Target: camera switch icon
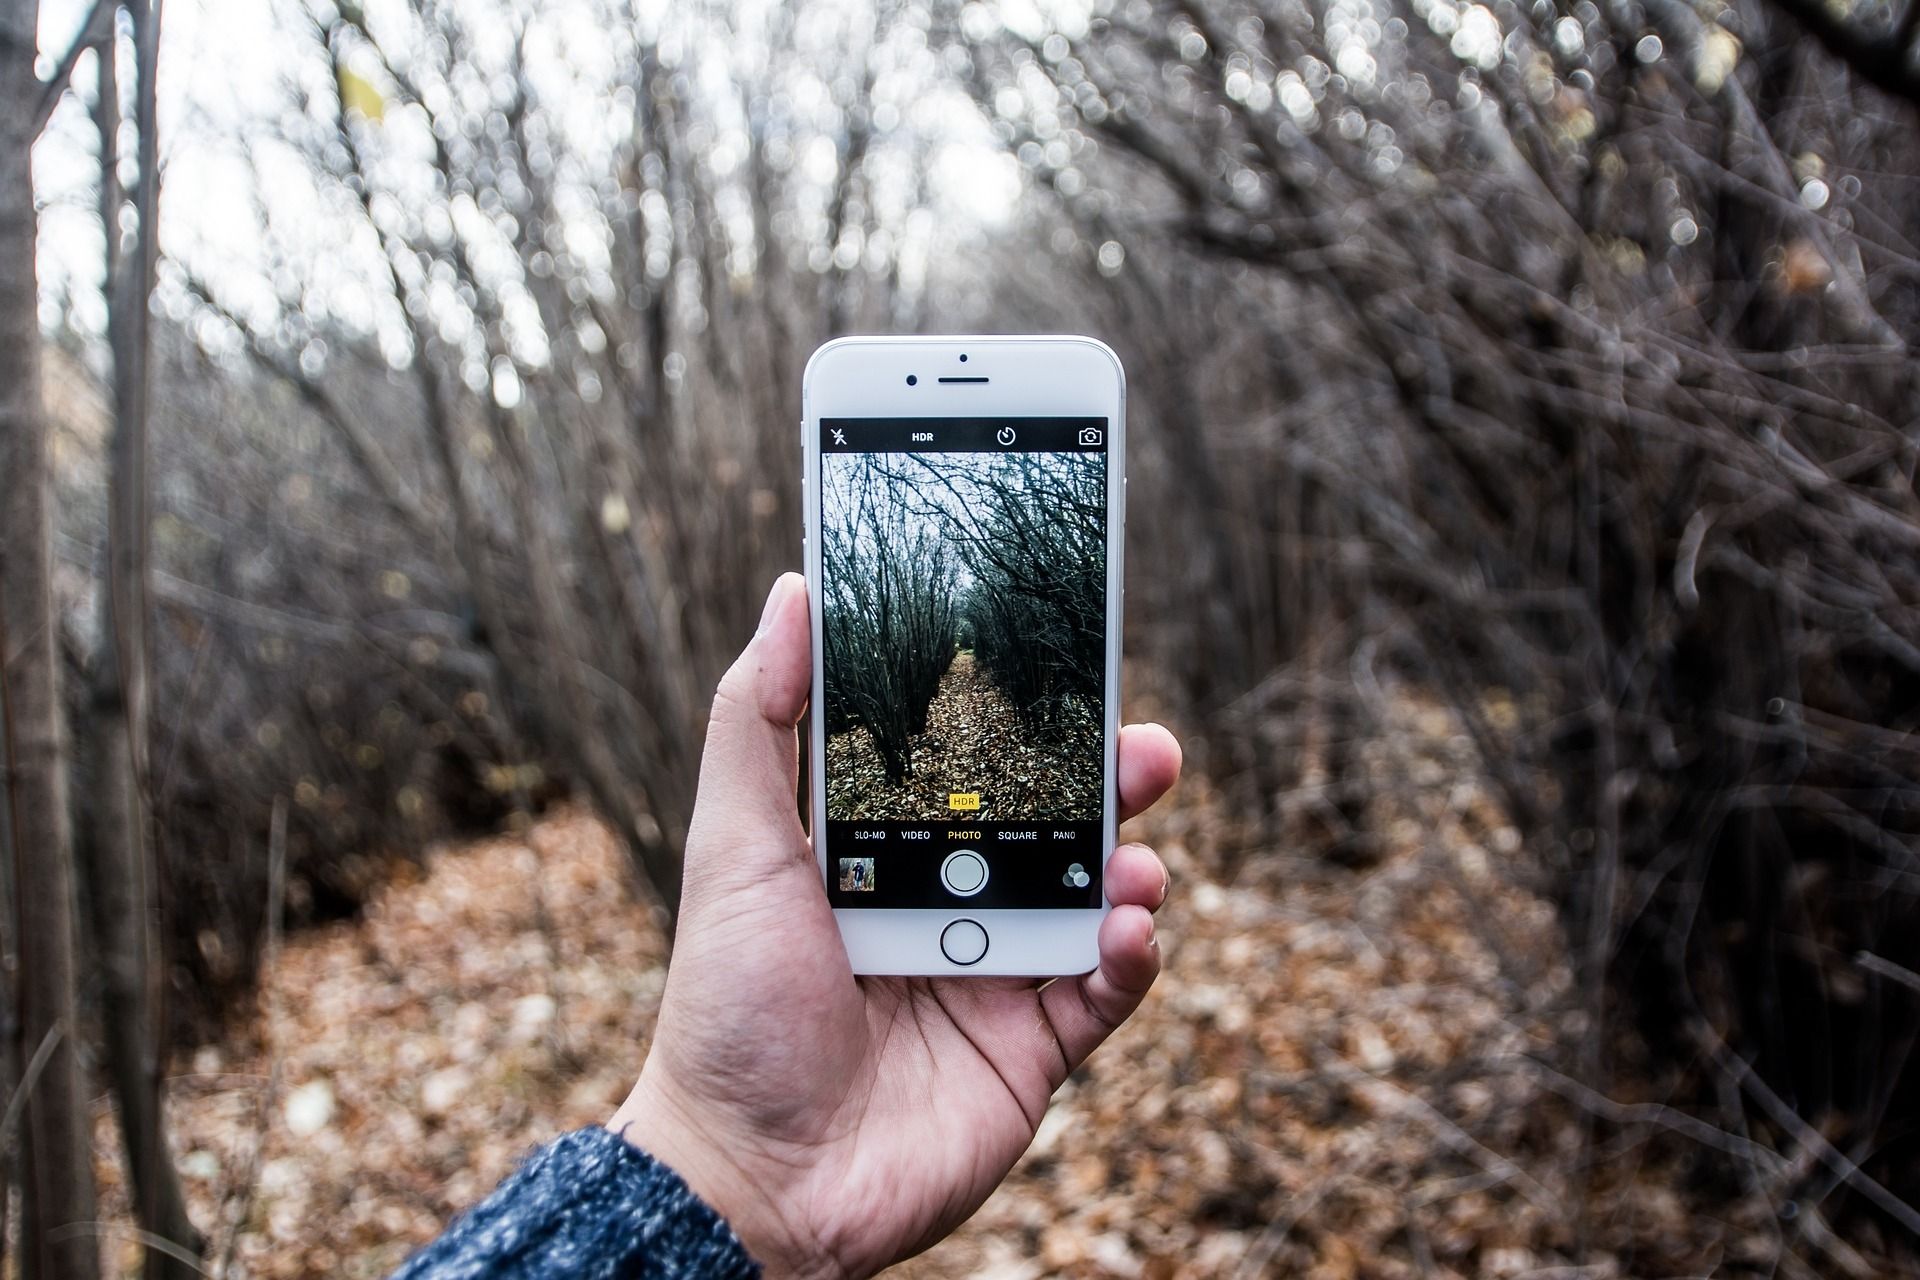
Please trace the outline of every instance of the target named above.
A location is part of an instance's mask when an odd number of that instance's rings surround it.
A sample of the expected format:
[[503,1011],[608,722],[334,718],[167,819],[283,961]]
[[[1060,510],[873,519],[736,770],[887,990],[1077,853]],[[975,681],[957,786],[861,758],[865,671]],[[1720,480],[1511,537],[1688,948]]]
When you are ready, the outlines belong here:
[[1097,428],[1087,427],[1080,430],[1078,438],[1079,445],[1083,447],[1097,447],[1103,444],[1103,432]]

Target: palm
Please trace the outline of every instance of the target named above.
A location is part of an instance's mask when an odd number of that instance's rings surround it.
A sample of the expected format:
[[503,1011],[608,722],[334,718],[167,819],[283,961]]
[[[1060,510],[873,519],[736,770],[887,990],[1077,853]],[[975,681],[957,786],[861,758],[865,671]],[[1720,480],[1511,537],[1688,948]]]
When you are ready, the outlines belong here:
[[810,1217],[821,1225],[821,1238],[851,1274],[864,1274],[933,1243],[973,1212],[1026,1149],[1066,1068],[1058,1043],[1046,1029],[1034,986],[1003,979],[863,979],[860,983],[867,1029],[853,1072],[862,1087],[843,1094],[835,1113],[834,1135],[812,1180]]
[[[725,916],[699,938],[700,953],[731,957],[725,968],[689,965],[683,940],[662,1017],[656,1053],[685,1081],[716,1140],[747,1141],[772,1168],[788,1167],[804,1153],[809,1176],[791,1188],[822,1245],[848,1272],[863,1274],[938,1238],[977,1208],[1028,1144],[1069,1064],[1032,980],[983,978],[854,978],[812,868],[811,853],[795,848],[779,874],[725,895]],[[699,926],[702,903],[690,902],[684,938]],[[752,985],[737,981],[743,971],[763,975]]]
[[[1100,969],[1050,984],[999,978],[859,978],[852,975],[808,839],[791,803],[798,775],[794,727],[804,706],[809,668],[805,610],[777,608],[779,588],[761,633],[724,682],[713,714],[687,863],[679,934],[654,1044],[638,1085],[611,1125],[670,1164],[731,1220],[747,1244],[774,1270],[866,1275],[935,1241],[979,1206],[1030,1143],[1055,1088],[1138,1003],[1159,969],[1150,913],[1165,895],[1165,871],[1149,850],[1121,845],[1106,864],[1107,897],[1115,908],[1101,927]],[[1152,804],[1177,776],[1180,754],[1170,735],[1153,725],[1122,732],[1119,786],[1123,818]]]

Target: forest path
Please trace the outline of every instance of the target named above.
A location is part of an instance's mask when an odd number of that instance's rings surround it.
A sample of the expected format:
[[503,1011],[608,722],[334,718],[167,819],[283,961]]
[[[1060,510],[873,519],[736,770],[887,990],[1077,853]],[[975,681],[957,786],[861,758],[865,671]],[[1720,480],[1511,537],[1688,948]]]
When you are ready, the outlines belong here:
[[[1378,798],[1367,815],[1382,857],[1363,871],[1332,865],[1302,842],[1251,843],[1233,804],[1194,771],[1158,809],[1121,832],[1156,845],[1173,875],[1157,930],[1167,970],[1140,1012],[1066,1084],[1014,1174],[954,1237],[892,1272],[900,1280],[1206,1280],[1287,1275],[1336,1280],[1518,1275],[1649,1276],[1718,1274],[1732,1257],[1765,1259],[1779,1228],[1764,1197],[1727,1199],[1689,1175],[1695,1154],[1642,1123],[1625,1133],[1624,1155],[1573,1178],[1581,1116],[1555,1091],[1554,1044],[1578,1042],[1582,1018],[1552,904],[1525,887],[1534,861],[1474,770],[1457,721],[1409,698],[1366,755]],[[526,1151],[570,1128],[601,1122],[620,1103],[645,1055],[665,978],[666,942],[607,827],[580,810],[560,810],[519,833],[441,849],[398,867],[361,916],[289,937],[254,1009],[238,1009],[226,1033],[175,1063],[168,1104],[192,1213],[223,1253],[239,1207],[238,1267],[261,1280],[375,1280],[489,1191]],[[112,1110],[102,1097],[94,1117],[108,1275],[137,1270]],[[1658,1087],[1632,1079],[1623,1061],[1614,1092],[1632,1102],[1658,1102]],[[1586,1218],[1586,1266],[1573,1269],[1578,1214]]]
[[[1022,728],[1011,704],[979,667],[972,651],[961,651],[952,662],[929,709],[927,732],[912,738],[910,773],[898,788],[888,781],[878,752],[865,728],[851,729],[828,739],[828,809],[835,819],[905,821],[1060,821],[1097,819],[1101,806],[1102,754],[1098,726],[1035,735]],[[950,806],[950,795],[972,793],[982,798],[978,812],[955,812]]]

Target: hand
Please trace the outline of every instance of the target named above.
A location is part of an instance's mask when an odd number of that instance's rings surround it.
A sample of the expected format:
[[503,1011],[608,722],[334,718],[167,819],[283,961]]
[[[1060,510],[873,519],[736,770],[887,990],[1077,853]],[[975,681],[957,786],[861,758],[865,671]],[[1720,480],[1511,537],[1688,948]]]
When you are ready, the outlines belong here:
[[[796,729],[811,686],[810,630],[804,581],[789,573],[774,585],[758,633],[721,683],[712,713],[687,853],[677,940],[651,1052],[633,1092],[608,1125],[676,1170],[733,1228],[771,1275],[865,1276],[933,1244],[972,1214],[1027,1149],[1058,1085],[1138,1006],[1161,967],[1151,912],[1165,899],[1168,881],[1160,860],[1142,845],[1121,845],[1106,864],[1106,892],[1114,907],[1100,930],[1097,971],[1048,983],[1004,978],[857,978],[852,974],[795,801],[798,765]],[[1146,724],[1121,731],[1118,787],[1123,818],[1158,800],[1179,775],[1180,749],[1165,728]]]

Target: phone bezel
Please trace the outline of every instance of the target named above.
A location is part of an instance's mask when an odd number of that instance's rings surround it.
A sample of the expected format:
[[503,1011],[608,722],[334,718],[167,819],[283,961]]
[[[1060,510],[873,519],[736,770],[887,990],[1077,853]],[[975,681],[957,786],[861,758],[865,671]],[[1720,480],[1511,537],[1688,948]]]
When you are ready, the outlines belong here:
[[[1124,602],[1125,448],[1125,381],[1120,359],[1105,344],[1087,336],[859,336],[836,339],[814,351],[803,376],[802,450],[805,515],[804,568],[809,587],[813,661],[812,696],[817,705],[823,689],[818,422],[823,417],[977,417],[1098,416],[1108,418],[1107,626],[1102,863],[1111,856],[1117,829],[1116,757],[1121,687],[1121,628]],[[972,910],[961,897],[950,907],[834,910],[854,973],[878,975],[1055,976],[1088,972],[1098,964],[1097,932],[1109,909],[1103,897],[1097,908]],[[965,967],[945,959],[938,938],[947,924],[962,917],[979,921],[989,934],[987,955]],[[824,721],[811,716],[809,752],[809,815],[825,815]],[[814,839],[823,894],[831,851]],[[941,384],[940,376],[987,377],[987,383]]]

